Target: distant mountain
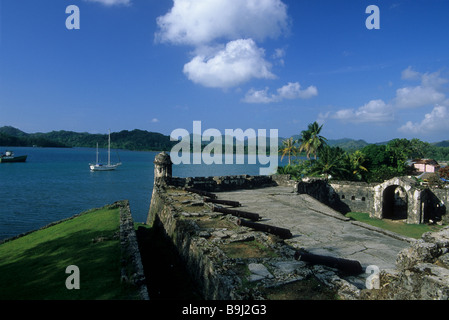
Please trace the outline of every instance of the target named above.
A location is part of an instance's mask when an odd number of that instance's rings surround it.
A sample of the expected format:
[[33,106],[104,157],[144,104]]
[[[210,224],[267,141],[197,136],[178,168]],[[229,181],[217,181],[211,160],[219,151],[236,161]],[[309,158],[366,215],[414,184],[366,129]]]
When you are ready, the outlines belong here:
[[68,147],[67,145],[62,143],[53,141],[48,139],[44,137],[40,137],[36,135],[26,133],[16,128],[9,126],[0,127],[0,146],[28,146],[51,147]]
[[437,147],[449,147],[449,140],[444,140],[446,141],[443,141],[431,144]]
[[24,137],[28,136],[28,134],[18,129],[11,126],[3,126],[5,127],[0,127],[0,133],[2,133],[2,134],[14,137]]
[[[327,140],[327,144],[330,146],[335,147],[339,147],[346,151],[354,151],[362,148],[370,144],[363,140],[356,140],[348,138],[344,138],[342,139],[331,139]],[[301,137],[298,135],[294,135],[293,138],[295,140],[299,139]]]
[[353,151],[361,149],[366,146],[370,144],[365,141],[360,139],[361,140],[357,140],[346,138],[342,139],[332,140],[328,140],[328,145],[334,147],[339,147],[347,151]]
[[[102,147],[107,147],[108,139],[108,134],[99,134],[81,133],[70,131],[54,131],[47,133],[35,133],[29,134],[12,127],[9,126],[5,127],[0,127],[0,145],[7,146],[28,146],[51,147],[95,147],[97,143]],[[115,133],[111,133],[111,148],[132,150],[137,151],[169,151],[176,142],[170,141],[170,137],[162,134],[135,129],[131,131],[125,130]]]

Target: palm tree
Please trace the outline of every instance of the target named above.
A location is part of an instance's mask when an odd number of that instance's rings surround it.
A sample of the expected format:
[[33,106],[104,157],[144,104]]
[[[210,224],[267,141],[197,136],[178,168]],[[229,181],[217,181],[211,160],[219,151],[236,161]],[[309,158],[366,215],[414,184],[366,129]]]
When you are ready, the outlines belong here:
[[327,180],[330,175],[337,178],[341,178],[345,176],[348,171],[345,167],[344,162],[345,153],[342,149],[337,147],[333,148],[328,146],[324,146],[324,147],[320,149],[319,154],[318,160],[314,161],[312,172],[314,174],[324,174]]
[[308,130],[301,131],[301,136],[298,141],[300,143],[300,147],[299,152],[303,150],[305,151],[308,159],[310,159],[310,153],[314,154],[315,159],[317,159],[317,154],[326,144],[327,139],[320,135],[323,125],[319,126],[319,125],[316,121],[313,123],[308,125]]
[[358,180],[362,180],[362,172],[368,172],[367,168],[363,166],[363,165],[365,161],[365,154],[359,150],[358,150],[353,153],[349,155],[348,160],[349,164],[349,168],[352,173],[353,176]]
[[311,147],[310,143],[311,139],[311,134],[309,131],[305,130],[301,132],[301,137],[296,141],[298,142],[300,146],[299,148],[299,152],[301,152],[304,150],[306,153],[307,159],[311,160],[310,159]]
[[291,165],[291,156],[294,155],[295,157],[298,152],[298,149],[295,144],[297,142],[295,141],[294,141],[292,137],[288,139],[282,141],[282,146],[279,151],[282,152],[281,162],[285,155],[288,155],[289,165]]

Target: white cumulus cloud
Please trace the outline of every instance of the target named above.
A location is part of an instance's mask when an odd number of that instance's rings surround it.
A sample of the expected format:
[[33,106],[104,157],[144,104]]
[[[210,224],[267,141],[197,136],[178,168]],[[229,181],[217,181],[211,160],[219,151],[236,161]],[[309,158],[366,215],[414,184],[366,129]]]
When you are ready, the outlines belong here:
[[308,99],[318,95],[318,89],[314,86],[310,86],[303,90],[298,82],[293,83],[291,82],[286,85],[278,89],[277,90],[277,94],[268,95],[268,87],[263,90],[256,90],[252,89],[247,92],[243,101],[249,103],[265,103],[278,102],[287,99],[293,100],[294,99]]
[[409,134],[425,134],[439,132],[444,132],[449,133],[449,127],[447,124],[447,119],[449,119],[449,112],[448,107],[441,105],[436,105],[430,113],[425,114],[424,119],[420,122],[413,123],[412,121],[409,121],[404,125],[398,129],[401,132]]
[[243,100],[244,102],[249,103],[270,103],[276,101],[276,99],[272,96],[268,94],[268,92],[269,88],[267,86],[266,88],[262,90],[258,90],[252,89],[247,92]]
[[407,87],[401,88],[396,91],[396,99],[395,97],[396,106],[400,108],[415,108],[433,104],[441,102],[445,99],[445,95],[442,93],[437,91],[435,88],[426,86],[417,86],[415,87]]
[[421,78],[421,74],[420,73],[413,70],[411,66],[408,67],[408,68],[402,71],[402,75],[401,78],[405,80],[416,80]]
[[316,87],[314,86],[310,86],[304,90],[301,89],[301,85],[297,82],[293,83],[289,83],[276,91],[278,91],[278,96],[283,99],[295,99],[299,98],[303,99],[307,99],[312,97],[318,95],[318,91]]
[[256,43],[251,39],[238,39],[228,43],[225,48],[215,53],[211,58],[204,55],[197,55],[188,63],[184,67],[184,72],[191,81],[207,87],[218,88],[227,88],[239,85],[253,78],[266,79],[271,79],[276,77],[270,72],[271,64],[264,59],[265,54],[263,49],[257,47]]
[[395,119],[394,113],[390,105],[379,99],[380,100],[371,100],[366,104],[356,109],[342,109],[334,113],[329,113],[324,117],[328,117],[346,122],[355,123],[384,123],[392,121]]
[[159,30],[156,34],[156,39],[162,42],[167,42],[177,44],[186,44],[196,46],[205,45],[220,39],[227,41],[244,38],[252,38],[257,41],[261,41],[267,38],[276,38],[288,29],[288,18],[286,5],[281,0],[174,0],[174,5],[168,13],[157,18],[157,23]]
[[[265,51],[255,43],[269,39],[275,39],[289,31],[289,18],[287,12],[287,6],[280,0],[174,0],[172,8],[165,14],[157,18],[158,29],[155,35],[155,40],[160,43],[191,46],[195,55],[189,62],[184,65],[184,72],[189,80],[207,87],[218,88],[228,88],[242,84],[253,79],[271,79],[276,78],[271,71],[272,65],[265,58]],[[282,65],[282,57],[285,53],[279,50],[276,57]]]
[[[394,97],[387,103],[380,99],[372,100],[363,106],[356,109],[349,108],[319,115],[324,119],[337,119],[345,122],[358,123],[388,123],[398,118],[398,114],[403,110],[440,105],[449,105],[445,93],[446,89],[442,86],[449,81],[441,76],[440,72],[426,73],[422,73],[415,71],[411,66],[401,72],[401,79],[408,81],[415,81],[420,84],[413,86],[405,86],[397,89]],[[418,130],[417,128],[429,127],[424,123],[420,124],[408,122],[399,130],[404,131],[409,131]],[[425,116],[432,118],[442,109],[436,108],[434,112]]]
[[402,79],[407,80],[418,80],[422,83],[413,87],[405,87],[401,88],[396,91],[396,96],[394,100],[395,105],[399,108],[415,108],[437,104],[445,100],[445,94],[441,92],[441,86],[449,81],[441,77],[440,76],[440,72],[426,73],[421,73],[414,70],[410,66],[402,72]]
[[408,134],[416,134],[442,133],[446,134],[449,133],[449,126],[446,124],[449,117],[449,99],[447,99],[445,92],[448,90],[443,87],[449,80],[441,77],[439,71],[431,73],[420,73],[415,71],[409,66],[402,74],[402,78],[408,80],[420,80],[420,85],[413,87],[406,87],[397,90],[395,101],[397,108],[414,108],[434,105],[432,111],[424,115],[422,120],[417,122],[409,121],[399,128],[398,131]]

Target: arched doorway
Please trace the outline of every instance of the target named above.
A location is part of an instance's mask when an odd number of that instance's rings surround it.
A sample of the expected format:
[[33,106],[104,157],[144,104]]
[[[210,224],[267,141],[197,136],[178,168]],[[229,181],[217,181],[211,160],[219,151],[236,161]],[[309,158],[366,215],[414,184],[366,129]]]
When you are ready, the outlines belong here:
[[438,222],[442,220],[443,216],[446,212],[446,207],[443,201],[440,200],[430,189],[426,189],[424,195],[422,205],[422,214],[423,214],[421,222],[424,223],[434,223]]
[[382,217],[387,219],[400,220],[407,219],[407,212],[408,204],[407,193],[404,188],[398,185],[391,185],[386,188],[383,192],[382,211]]

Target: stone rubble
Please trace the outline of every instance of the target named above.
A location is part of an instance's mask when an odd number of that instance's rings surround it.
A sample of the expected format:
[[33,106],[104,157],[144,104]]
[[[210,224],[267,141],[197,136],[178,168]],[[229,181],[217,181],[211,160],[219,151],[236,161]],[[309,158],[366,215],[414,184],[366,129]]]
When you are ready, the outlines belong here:
[[401,251],[398,255],[396,263],[397,268],[393,270],[380,271],[380,289],[363,292],[361,298],[369,299],[398,300],[449,300],[449,272],[448,268],[449,248],[449,227],[446,227],[437,232],[428,232],[422,235],[422,238],[414,243],[408,248]]

